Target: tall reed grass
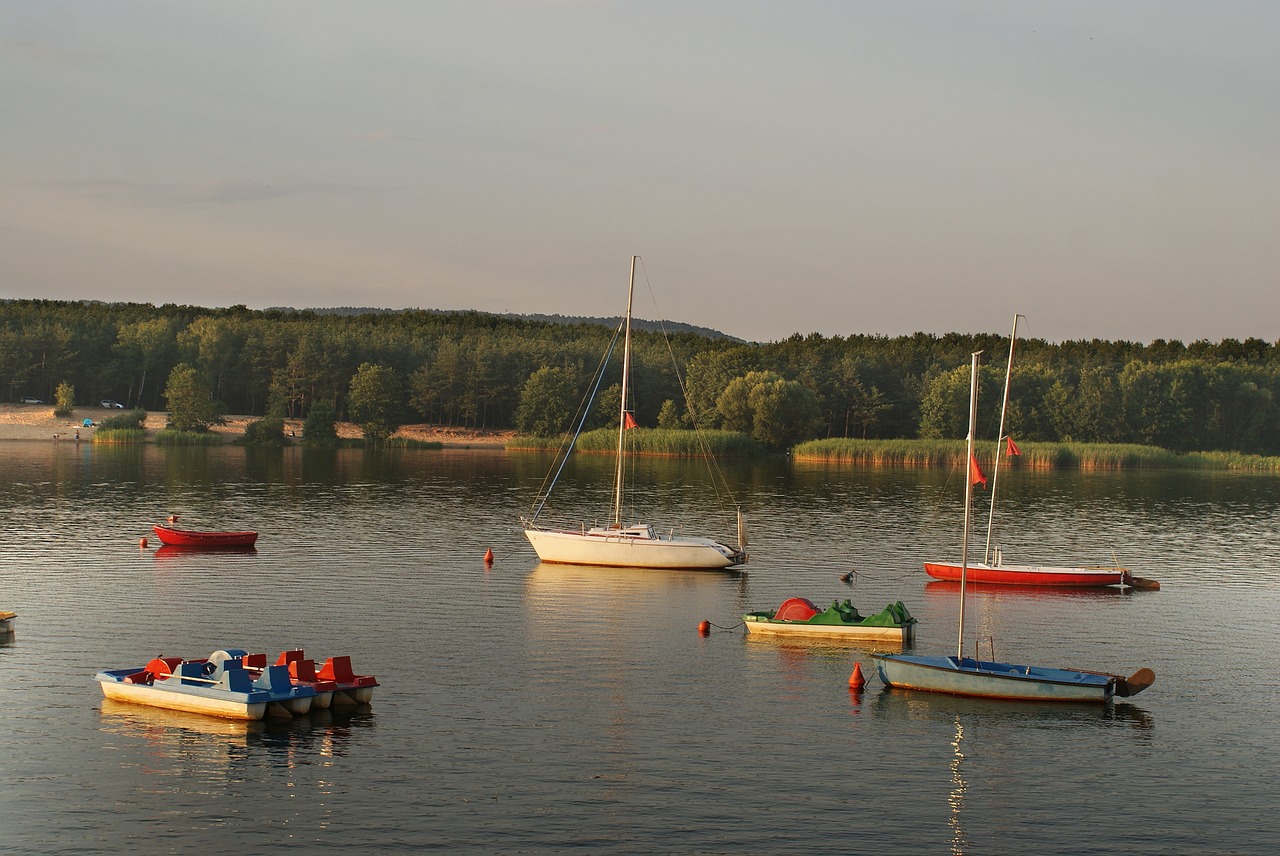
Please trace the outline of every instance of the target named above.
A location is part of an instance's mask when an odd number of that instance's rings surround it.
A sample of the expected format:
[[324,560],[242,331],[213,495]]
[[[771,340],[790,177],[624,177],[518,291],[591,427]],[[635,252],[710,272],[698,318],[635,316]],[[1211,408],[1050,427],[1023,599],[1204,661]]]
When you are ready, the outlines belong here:
[[[1148,468],[1210,469],[1235,471],[1280,472],[1280,458],[1224,452],[1208,452],[1180,454],[1156,447],[1132,444],[1045,443],[1027,442],[1021,444],[1016,466],[1021,468],[1046,469],[1114,470]],[[791,452],[796,460],[872,466],[951,466],[963,462],[966,442],[958,440],[866,440],[842,438],[830,438],[800,443]],[[989,471],[995,451],[989,442],[975,451],[980,464]]]
[[156,433],[155,442],[160,445],[209,446],[222,444],[223,440],[220,434],[204,431],[187,431],[172,429],[162,429]]
[[92,440],[93,444],[108,445],[139,444],[146,442],[146,431],[141,428],[100,428],[95,431]]
[[[708,450],[716,457],[746,457],[764,454],[766,449],[757,441],[742,432],[718,430],[696,431],[653,428],[632,428],[626,434],[628,451],[643,455],[679,457],[700,457]],[[603,428],[581,434],[577,440],[576,451],[587,453],[616,453],[618,433],[616,428]],[[510,450],[531,451],[558,451],[562,446],[564,438],[520,436],[512,439],[504,447]]]
[[380,445],[384,448],[408,449],[423,450],[440,450],[444,448],[444,443],[437,441],[425,441],[402,437],[393,437],[383,441]]

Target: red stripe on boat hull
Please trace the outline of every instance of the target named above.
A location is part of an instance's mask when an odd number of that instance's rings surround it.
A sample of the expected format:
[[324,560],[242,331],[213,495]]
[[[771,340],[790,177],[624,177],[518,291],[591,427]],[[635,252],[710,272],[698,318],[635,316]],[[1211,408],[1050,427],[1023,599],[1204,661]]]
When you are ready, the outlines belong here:
[[[976,583],[1070,587],[1099,587],[1123,584],[1126,572],[1120,569],[1052,568],[1008,566],[992,567],[982,564],[967,566],[966,581]],[[959,564],[925,562],[924,569],[931,577],[941,580],[960,581],[961,568]]]

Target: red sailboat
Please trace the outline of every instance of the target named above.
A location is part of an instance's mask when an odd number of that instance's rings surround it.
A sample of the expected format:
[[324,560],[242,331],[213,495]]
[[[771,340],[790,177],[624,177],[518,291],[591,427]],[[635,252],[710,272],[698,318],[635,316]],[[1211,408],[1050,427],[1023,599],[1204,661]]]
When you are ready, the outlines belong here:
[[[1050,566],[1004,563],[1001,550],[992,547],[992,534],[996,505],[996,486],[1000,470],[1000,446],[1010,457],[1022,454],[1011,436],[1004,434],[1005,420],[1008,405],[1019,314],[1015,314],[1011,336],[993,475],[991,481],[986,548],[983,561],[964,564],[954,561],[929,561],[924,563],[924,569],[929,576],[939,580],[992,584],[1058,587],[1100,587],[1116,585],[1147,589],[1159,589],[1159,582],[1134,576],[1124,567]],[[987,478],[970,451],[969,470],[970,484],[987,486]]]

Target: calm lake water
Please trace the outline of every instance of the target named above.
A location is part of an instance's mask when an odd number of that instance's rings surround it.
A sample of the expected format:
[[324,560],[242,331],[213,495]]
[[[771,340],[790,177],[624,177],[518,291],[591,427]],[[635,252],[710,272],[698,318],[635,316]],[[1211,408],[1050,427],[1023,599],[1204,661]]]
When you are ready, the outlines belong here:
[[[1125,565],[1164,584],[1161,592],[970,590],[967,637],[1005,660],[1129,673],[1148,665],[1158,680],[1145,694],[1103,707],[984,702],[882,690],[865,647],[748,640],[739,625],[742,612],[775,607],[788,596],[852,600],[865,614],[900,598],[921,621],[915,652],[955,651],[956,588],[926,581],[921,561],[958,554],[961,484],[952,473],[839,469],[784,461],[729,465],[725,471],[750,521],[752,560],[745,573],[649,572],[540,566],[517,526],[545,475],[546,458],[489,451],[363,452],[126,449],[16,442],[0,444],[0,609],[18,612],[17,635],[0,639],[0,851],[19,853],[252,853],[311,846],[359,852],[468,851],[626,853],[1265,853],[1280,850],[1275,713],[1280,702],[1280,478],[1192,473],[1012,473],[1002,482],[1001,541],[1008,561]],[[381,681],[372,708],[269,724],[239,724],[105,702],[92,675],[100,668],[140,665],[158,654],[199,657],[229,646],[268,653],[299,646],[318,659],[343,652]],[[702,466],[683,462],[644,461],[640,496],[654,519],[729,535],[728,513],[698,507],[711,491]],[[195,528],[258,528],[259,548],[252,554],[171,553],[137,545],[170,512]],[[602,514],[611,460],[581,458],[557,506]],[[869,679],[860,695],[846,685],[855,662]],[[696,631],[704,618],[718,626],[707,638]]]

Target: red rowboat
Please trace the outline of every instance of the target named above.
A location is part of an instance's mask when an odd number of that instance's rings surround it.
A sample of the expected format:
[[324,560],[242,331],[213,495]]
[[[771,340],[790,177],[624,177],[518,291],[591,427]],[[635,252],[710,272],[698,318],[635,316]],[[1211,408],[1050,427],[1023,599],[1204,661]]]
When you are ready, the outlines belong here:
[[[1135,586],[1135,580],[1125,568],[1057,567],[994,564],[994,566],[979,562],[967,564],[966,581],[971,583],[1004,584],[1067,587],[1099,587],[1116,585]],[[924,562],[924,570],[932,577],[939,580],[960,581],[961,565],[957,562]]]
[[157,537],[163,545],[170,546],[200,547],[207,548],[242,548],[251,547],[256,543],[257,531],[196,531],[179,529],[169,525],[155,524],[153,529]]

